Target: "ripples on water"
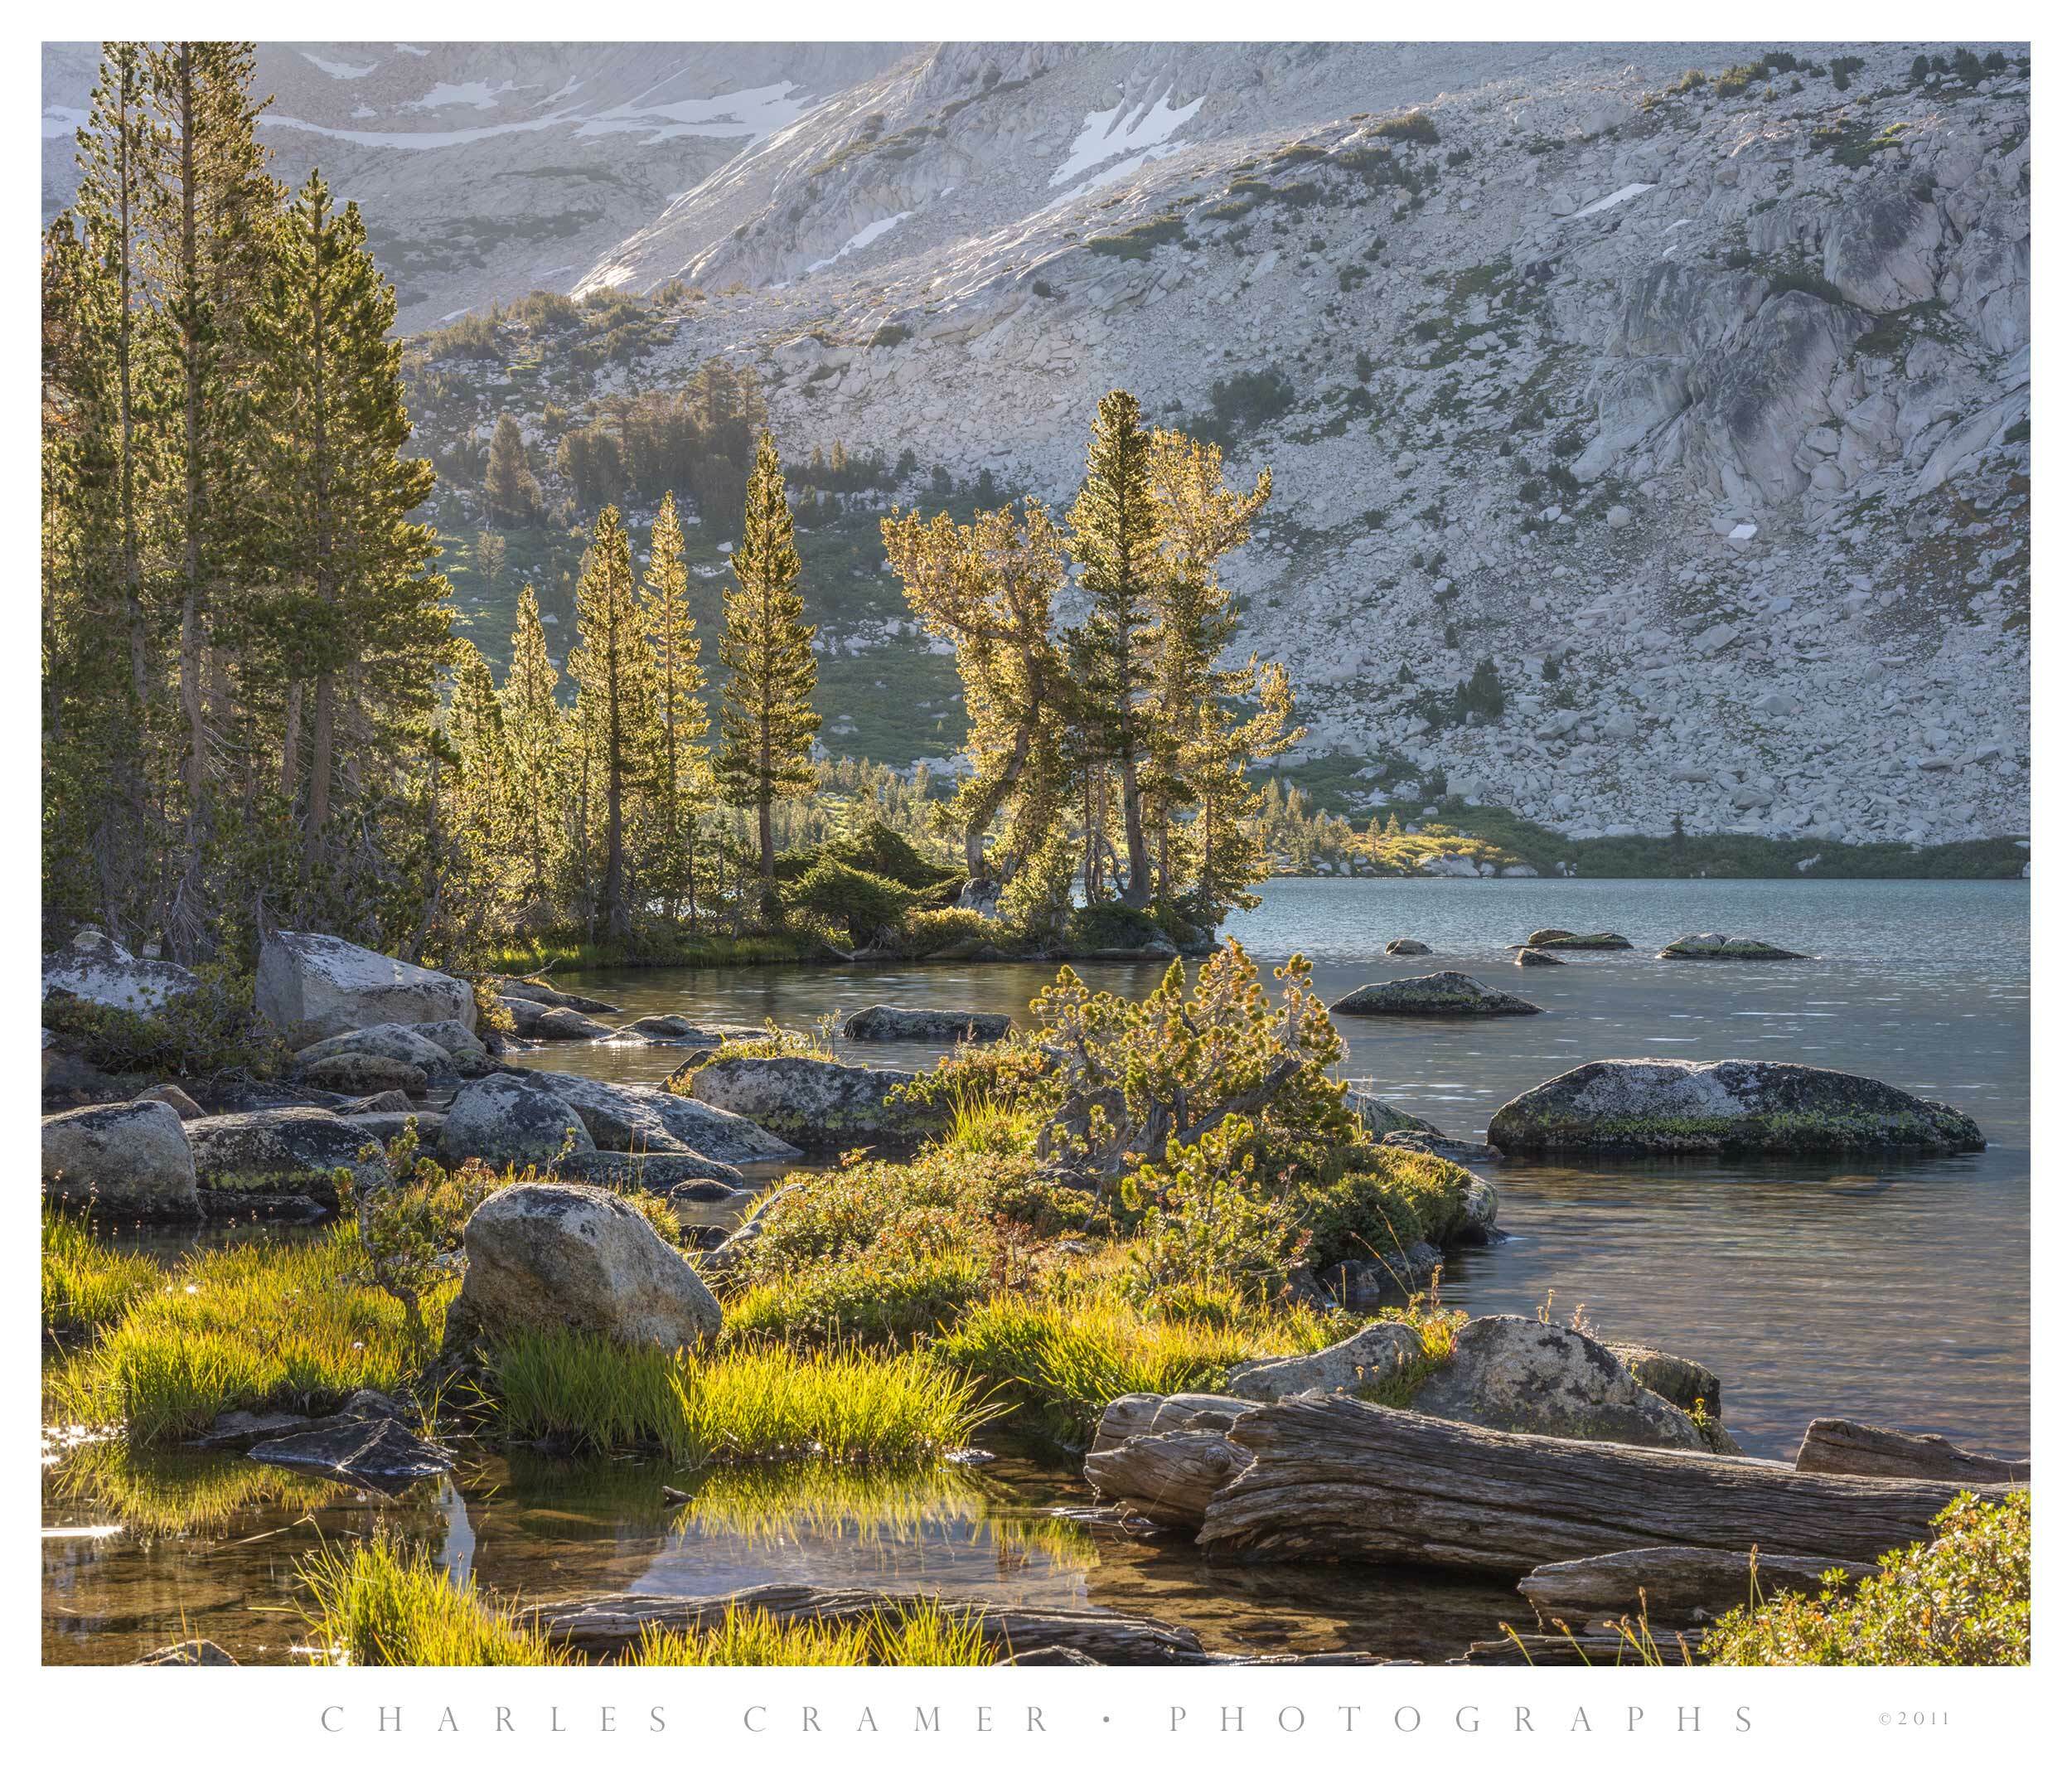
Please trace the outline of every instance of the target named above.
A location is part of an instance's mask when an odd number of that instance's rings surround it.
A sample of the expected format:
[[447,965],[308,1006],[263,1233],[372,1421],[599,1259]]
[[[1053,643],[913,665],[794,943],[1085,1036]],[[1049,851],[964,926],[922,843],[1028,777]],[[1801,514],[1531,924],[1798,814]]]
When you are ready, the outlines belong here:
[[[1469,1311],[1553,1312],[1700,1359],[1722,1375],[1726,1423],[1750,1452],[1787,1457],[1812,1416],[1838,1413],[1952,1437],[2009,1457],[2029,1452],[2028,891],[2022,883],[1297,881],[1271,883],[1262,906],[1229,927],[1262,962],[1306,952],[1327,1000],[1368,981],[1460,967],[1542,1004],[1546,1016],[1452,1025],[1345,1019],[1346,1074],[1459,1137],[1477,1138],[1503,1101],[1571,1065],[1598,1057],[1783,1058],[1861,1072],[1962,1107],[1987,1130],[1987,1152],[1945,1160],[1505,1166],[1496,1173],[1508,1241],[1451,1259],[1444,1293]],[[501,1461],[400,1506],[454,1567],[535,1597],[633,1586],[707,1593],[781,1578],[971,1592],[1161,1615],[1223,1650],[1358,1650],[1441,1657],[1519,1614],[1515,1595],[1377,1573],[1210,1568],[1184,1548],[1141,1544],[1048,1513],[1086,1498],[1071,1476],[1008,1460],[984,1475],[758,1492],[738,1475],[708,1480],[690,1506],[665,1507],[656,1468],[584,1468]],[[122,1660],[190,1628],[277,1662],[298,1634],[291,1612],[290,1554],[308,1544],[306,1510],[329,1531],[368,1531],[377,1505],[330,1486],[320,1503],[252,1490],[193,1538],[77,1534],[109,1523],[108,1509],[71,1502],[46,1478],[46,1660]],[[627,1011],[801,1026],[878,1001],[1025,1012],[1051,967],[941,966],[602,972],[567,979]],[[1817,957],[1800,964],[1657,963],[1652,951],[1679,933],[1709,929],[1760,936]],[[1575,957],[1563,969],[1518,970],[1503,946],[1544,925],[1628,934],[1634,952]],[[685,1056],[668,1048],[546,1047],[533,1063],[627,1080],[658,1081]],[[176,1469],[130,1508],[204,1494],[244,1462]],[[1141,995],[1157,968],[1087,966],[1094,983]],[[852,1051],[882,1064],[926,1064],[935,1049],[877,1045]],[[1380,955],[1391,937],[1416,936],[1435,952],[1401,962]]]

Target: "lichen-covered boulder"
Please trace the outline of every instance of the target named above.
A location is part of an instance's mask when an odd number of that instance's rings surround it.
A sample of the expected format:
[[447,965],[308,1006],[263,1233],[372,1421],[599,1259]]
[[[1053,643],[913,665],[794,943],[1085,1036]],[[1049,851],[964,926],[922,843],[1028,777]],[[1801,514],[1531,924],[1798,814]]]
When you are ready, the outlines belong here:
[[448,1316],[448,1348],[500,1341],[524,1331],[565,1329],[600,1335],[624,1344],[675,1349],[702,1345],[718,1334],[721,1309],[695,1270],[663,1240],[638,1210],[608,1190],[570,1183],[520,1184],[492,1195],[477,1208],[462,1230],[467,1266],[462,1288]]
[[1506,1154],[1585,1151],[1631,1156],[1726,1153],[1785,1155],[1897,1148],[1944,1151],[1981,1150],[1986,1141],[1976,1122],[1953,1108],[1855,1074],[1781,1061],[1613,1059],[1590,1062],[1536,1087],[1503,1105],[1489,1122],[1489,1141]]
[[768,1058],[719,1057],[690,1071],[685,1080],[690,1094],[698,1100],[745,1117],[803,1148],[838,1147],[872,1141],[904,1141],[917,1137],[925,1131],[911,1112],[887,1102],[888,1092],[913,1080],[912,1072],[867,1068],[808,1057],[787,1055]]
[[1537,948],[1525,948],[1518,950],[1515,957],[1515,964],[1521,967],[1558,967],[1566,964],[1556,956]]
[[599,1040],[611,1038],[615,1031],[608,1025],[569,1006],[550,1006],[542,1011],[527,1032],[528,1038],[544,1040]]
[[1416,1331],[1400,1322],[1378,1322],[1365,1326],[1334,1345],[1308,1355],[1242,1362],[1232,1369],[1226,1389],[1234,1396],[1267,1403],[1309,1390],[1357,1391],[1393,1379],[1424,1357],[1424,1345]]
[[1621,1342],[1605,1345],[1631,1370],[1644,1386],[1688,1413],[1699,1409],[1716,1421],[1722,1415],[1722,1391],[1718,1375],[1697,1361],[1643,1345]]
[[385,1156],[362,1159],[361,1151],[371,1143],[368,1130],[329,1110],[311,1108],[283,1108],[206,1116],[185,1124],[201,1188],[225,1191],[254,1190],[304,1195],[329,1204],[336,1204],[335,1172],[346,1170],[356,1189],[381,1187],[391,1180]]
[[1503,1016],[1540,1014],[1541,1007],[1523,999],[1488,986],[1464,972],[1445,971],[1426,976],[1373,983],[1358,987],[1329,1006],[1334,1014],[1358,1015],[1441,1016]]
[[841,1034],[849,1040],[875,1041],[912,1041],[933,1044],[984,1043],[1003,1040],[1010,1030],[1012,1019],[1003,1014],[906,1007],[878,1005],[850,1013],[841,1025]]
[[201,1216],[195,1157],[179,1113],[162,1100],[82,1108],[43,1118],[41,1132],[43,1195],[52,1203],[131,1216],[159,1219],[193,1219]]
[[366,1055],[390,1060],[427,1073],[444,1069],[450,1057],[447,1049],[409,1024],[387,1023],[345,1032],[311,1044],[298,1051],[293,1058],[297,1072],[341,1055]]
[[1803,955],[1750,937],[1726,937],[1713,932],[1679,937],[1658,952],[1658,959],[1782,961],[1808,958]]
[[138,958],[99,929],[90,928],[80,931],[65,948],[43,958],[41,976],[43,996],[61,993],[109,1007],[148,1015],[162,1010],[168,1003],[196,990],[201,981],[187,969],[169,962]]
[[409,1032],[443,1050],[447,1058],[448,1069],[461,1071],[463,1075],[474,1075],[468,1069],[485,1069],[494,1063],[485,1045],[471,1025],[452,1018],[405,1025]]
[[1398,938],[1389,941],[1385,946],[1385,954],[1400,957],[1412,957],[1429,954],[1433,952],[1429,945],[1417,939],[1405,938]]
[[293,1075],[296,1083],[312,1088],[351,1096],[393,1091],[419,1095],[428,1088],[428,1074],[422,1068],[385,1054],[346,1050],[297,1064]]
[[1409,1408],[1426,1414],[1509,1432],[1690,1450],[1702,1449],[1705,1437],[1687,1414],[1645,1387],[1609,1348],[1581,1331],[1520,1316],[1496,1316],[1472,1320],[1458,1332],[1452,1353],[1412,1396]]
[[414,1121],[420,1151],[438,1151],[445,1120],[444,1113],[411,1107],[406,1101],[403,1108],[349,1108],[338,1112],[341,1117],[360,1132],[365,1140],[385,1147]]
[[600,1151],[640,1153],[692,1153],[729,1165],[785,1161],[801,1156],[799,1148],[739,1114],[657,1087],[611,1083],[574,1074],[542,1070],[533,1074],[553,1089],[579,1114]]
[[499,1073],[463,1084],[448,1106],[438,1141],[441,1156],[449,1165],[476,1158],[495,1166],[549,1164],[567,1151],[585,1152],[595,1150],[595,1143],[577,1112],[545,1080],[530,1074]]
[[280,931],[268,938],[261,948],[254,991],[257,1009],[291,1046],[299,1049],[332,1035],[384,1024],[419,1024],[454,1020],[472,1031],[477,1020],[473,991],[466,982],[320,933]]
[[1545,928],[1532,932],[1526,940],[1525,947],[1537,948],[1556,942],[1573,939],[1575,933],[1558,928]]

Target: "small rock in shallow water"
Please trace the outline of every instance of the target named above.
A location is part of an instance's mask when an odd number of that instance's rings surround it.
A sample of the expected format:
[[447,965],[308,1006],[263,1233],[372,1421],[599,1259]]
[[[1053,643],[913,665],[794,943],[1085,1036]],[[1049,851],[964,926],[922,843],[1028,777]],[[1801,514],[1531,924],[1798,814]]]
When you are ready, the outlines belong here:
[[1010,1018],[1002,1014],[907,1007],[879,1005],[851,1013],[841,1026],[844,1037],[857,1040],[902,1040],[942,1044],[992,1042],[1005,1038],[1011,1026]]
[[1518,951],[1514,963],[1522,967],[1560,967],[1566,964],[1557,957],[1535,948],[1527,948]]
[[1729,938],[1709,933],[1681,937],[1660,951],[1657,958],[1676,960],[1686,959],[1769,961],[1782,961],[1809,958],[1803,954],[1750,937]]
[[1514,996],[1487,986],[1465,973],[1449,971],[1406,979],[1378,982],[1361,986],[1329,1006],[1334,1014],[1363,1015],[1439,1016],[1493,1016],[1540,1014],[1541,1007]]
[[383,1489],[397,1489],[450,1470],[453,1462],[444,1452],[388,1416],[334,1419],[326,1426],[252,1445],[247,1457],[260,1462],[321,1473],[347,1481],[366,1483]]
[[1392,939],[1386,944],[1384,952],[1391,956],[1410,957],[1430,954],[1432,951],[1429,945],[1417,939],[1405,938]]

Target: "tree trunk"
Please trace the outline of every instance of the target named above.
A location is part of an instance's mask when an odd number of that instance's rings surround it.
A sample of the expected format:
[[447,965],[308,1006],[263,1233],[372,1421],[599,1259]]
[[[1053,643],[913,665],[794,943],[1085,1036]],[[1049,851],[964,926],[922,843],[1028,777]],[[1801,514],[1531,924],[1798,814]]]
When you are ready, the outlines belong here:
[[336,723],[336,686],[334,676],[327,671],[317,678],[312,729],[312,757],[305,826],[303,866],[306,877],[314,874],[322,859],[324,836],[330,814]]
[[1150,869],[1143,818],[1143,799],[1134,747],[1126,742],[1121,761],[1122,805],[1129,876],[1121,895],[1125,904],[1138,910],[1148,907],[1150,898]]
[[[1776,1556],[1873,1563],[1881,1553],[1929,1537],[1931,1520],[1964,1486],[1951,1482],[1828,1476],[1797,1472],[1779,1462],[1502,1432],[1369,1404],[1342,1394],[1288,1399],[1242,1418],[1228,1432],[1231,1442],[1252,1454],[1252,1463],[1210,1500],[1197,1543],[1213,1553],[1247,1559],[1328,1558],[1488,1571],[1521,1577],[1538,1566],[1648,1546],[1686,1545],[1745,1554],[1751,1544]],[[2003,1495],[2007,1487],[1970,1486],[1985,1495]]]
[[182,443],[184,478],[183,577],[179,662],[181,705],[187,729],[186,792],[182,878],[177,897],[183,929],[175,939],[179,952],[196,952],[206,915],[202,904],[201,849],[208,822],[206,734],[203,690],[206,644],[201,593],[202,461],[201,443],[201,369],[197,327],[200,296],[194,139],[194,95],[191,46],[183,43],[179,54],[181,148],[180,278],[185,312],[181,321],[185,428]]

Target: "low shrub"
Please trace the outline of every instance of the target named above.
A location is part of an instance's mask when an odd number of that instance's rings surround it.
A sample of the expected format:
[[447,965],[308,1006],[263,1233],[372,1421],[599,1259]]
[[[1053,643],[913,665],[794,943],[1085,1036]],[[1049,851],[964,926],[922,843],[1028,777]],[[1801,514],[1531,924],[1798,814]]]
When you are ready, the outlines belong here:
[[882,933],[899,925],[914,904],[914,893],[893,880],[822,856],[785,896],[792,911],[845,931],[852,947],[863,948]]
[[818,1343],[858,1342],[906,1344],[946,1328],[986,1292],[990,1272],[985,1258],[970,1252],[946,1252],[903,1259],[884,1255],[821,1265],[783,1281],[763,1282],[730,1298],[726,1314],[729,1335],[742,1341],[767,1340]]
[[1140,948],[1159,939],[1164,934],[1158,919],[1149,911],[1130,907],[1117,900],[1104,900],[1074,909],[1065,926],[1065,943],[1071,949]]
[[1466,1222],[1466,1195],[1474,1179],[1461,1167],[1443,1158],[1383,1146],[1363,1146],[1350,1153],[1344,1174],[1300,1188],[1295,1198],[1300,1222],[1310,1234],[1307,1260],[1320,1270],[1346,1261],[1384,1260],[1405,1252],[1419,1240],[1442,1248],[1459,1236]]
[[200,984],[149,1015],[106,1006],[61,992],[45,997],[41,1007],[41,1024],[89,1063],[110,1074],[212,1078],[232,1075],[271,1076],[283,1068],[288,1054],[270,1028],[254,1011],[252,979],[216,966],[197,969]]
[[903,953],[918,959],[966,942],[989,943],[996,941],[1004,934],[993,921],[974,910],[949,907],[909,911],[902,923],[898,934],[898,945]]
[[1368,134],[1388,139],[1434,145],[1440,139],[1439,129],[1432,119],[1422,109],[1413,109],[1382,120],[1369,127]]
[[1837,1578],[1815,1597],[1784,1593],[1728,1614],[1704,1639],[1701,1655],[1711,1663],[1745,1666],[1842,1665],[1891,1666],[2025,1665],[2031,1660],[2031,1495],[2024,1490],[1993,1503],[1963,1493],[1936,1518],[1934,1539],[1885,1554],[1876,1572],[1852,1586]]

